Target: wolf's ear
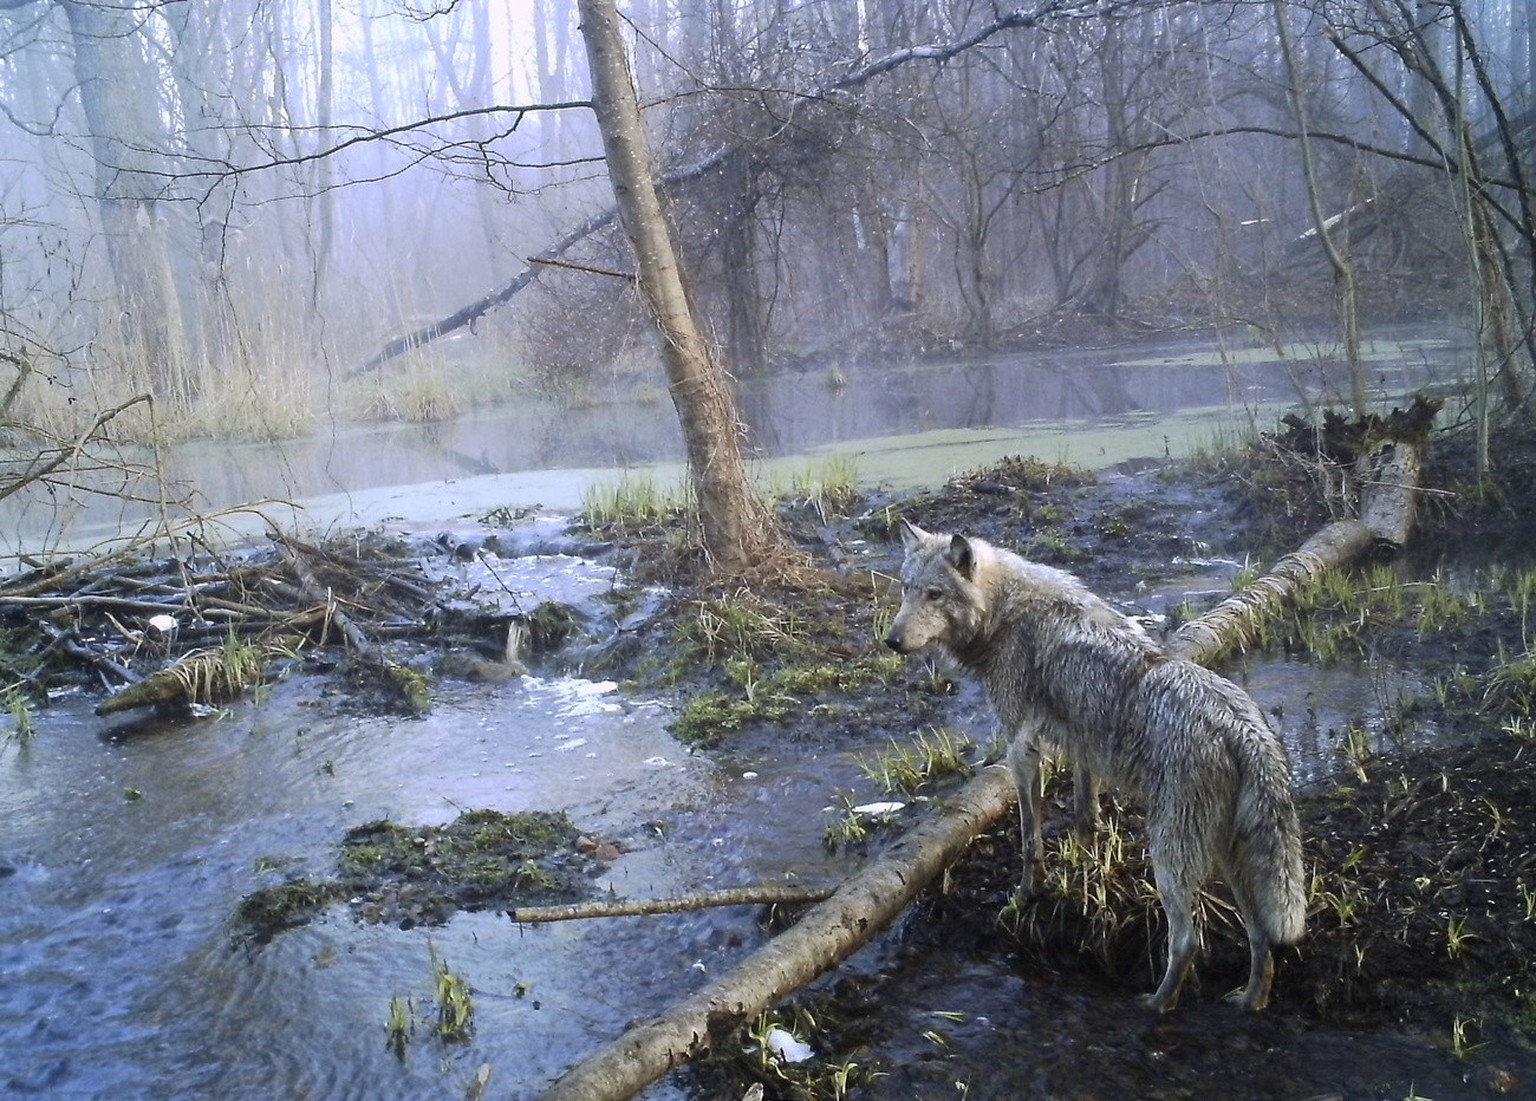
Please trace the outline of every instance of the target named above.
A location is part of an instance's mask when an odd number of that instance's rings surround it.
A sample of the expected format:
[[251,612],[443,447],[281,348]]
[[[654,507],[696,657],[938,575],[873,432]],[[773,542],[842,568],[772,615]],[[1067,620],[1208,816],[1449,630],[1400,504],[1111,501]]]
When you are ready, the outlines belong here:
[[970,542],[964,536],[957,534],[952,537],[949,548],[945,551],[945,558],[955,570],[968,580],[973,579],[975,563],[974,551]]
[[911,552],[917,548],[928,533],[903,517],[900,522],[900,528],[904,550]]

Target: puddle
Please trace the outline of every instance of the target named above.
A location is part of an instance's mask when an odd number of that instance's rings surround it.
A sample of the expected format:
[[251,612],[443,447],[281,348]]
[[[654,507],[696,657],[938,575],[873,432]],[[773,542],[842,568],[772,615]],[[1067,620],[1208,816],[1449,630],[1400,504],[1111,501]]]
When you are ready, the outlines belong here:
[[1285,741],[1291,757],[1294,783],[1299,787],[1312,786],[1350,769],[1351,757],[1377,756],[1435,744],[1438,732],[1426,723],[1404,732],[1390,725],[1386,716],[1399,714],[1408,701],[1425,696],[1432,688],[1420,678],[1381,662],[1343,662],[1325,666],[1264,656],[1246,661],[1240,671],[1228,670],[1264,710]]

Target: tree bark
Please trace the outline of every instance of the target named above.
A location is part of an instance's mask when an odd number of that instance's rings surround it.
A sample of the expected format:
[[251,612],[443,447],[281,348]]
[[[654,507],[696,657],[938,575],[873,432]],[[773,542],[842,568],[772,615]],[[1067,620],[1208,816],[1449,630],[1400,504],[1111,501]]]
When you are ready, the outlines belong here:
[[698,507],[705,552],[715,570],[731,574],[761,564],[787,550],[771,512],[748,478],[740,446],[740,426],[730,389],[698,324],[652,174],[651,156],[613,0],[578,0],[594,91],[594,105],[620,219],[636,253],[637,277],[659,327],[670,392],[682,426],[691,487]]
[[80,102],[90,133],[97,201],[108,260],[120,306],[120,325],[127,349],[159,397],[184,397],[189,384],[182,310],[167,245],[168,226],[158,207],[169,174],[163,151],[167,141],[140,46],[139,15],[126,7],[66,0],[62,5],[70,30]]
[[[746,1021],[849,956],[887,925],[981,833],[997,825],[1015,804],[1016,793],[1008,770],[994,765],[970,780],[929,820],[914,828],[866,868],[852,876],[826,901],[809,910],[798,924],[766,945],[730,972],[660,1016],[640,1023],[563,1074],[543,1096],[543,1101],[613,1101],[630,1097],[671,1070],[703,1054]],[[1412,528],[1419,448],[1396,443],[1363,496],[1362,519],[1331,523],[1252,586],[1178,631],[1170,647],[1180,656],[1205,663],[1234,648],[1260,618],[1277,610],[1302,581],[1323,569],[1346,567],[1379,541],[1399,546]]]
[[522,906],[508,912],[512,921],[519,924],[545,923],[608,917],[647,916],[688,912],[707,908],[750,905],[755,906],[798,905],[823,901],[833,893],[833,889],[789,884],[726,889],[669,898],[647,899],[601,898],[596,900],[552,906]]

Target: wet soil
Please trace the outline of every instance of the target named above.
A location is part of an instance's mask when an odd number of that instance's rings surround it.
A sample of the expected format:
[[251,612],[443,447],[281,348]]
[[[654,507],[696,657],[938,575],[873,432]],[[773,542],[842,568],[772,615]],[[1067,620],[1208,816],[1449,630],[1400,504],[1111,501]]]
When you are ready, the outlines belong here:
[[[1246,977],[1246,942],[1218,885],[1207,902],[1208,945],[1182,1007],[1168,1020],[1094,1011],[1094,998],[1128,999],[1156,984],[1165,933],[1149,880],[1135,806],[1117,805],[1112,817],[1128,837],[1124,859],[1107,879],[1108,913],[1067,891],[1000,922],[1017,871],[1017,826],[987,835],[903,921],[878,972],[827,980],[777,1016],[808,1012],[817,1020],[822,1070],[800,1074],[753,1055],[753,1041],[688,1078],[701,1097],[738,1097],[755,1080],[786,1097],[838,1096],[827,1072],[841,1066],[867,1097],[1157,1096],[1403,1096],[1391,1076],[1416,1060],[1424,1097],[1536,1092],[1536,731],[1530,726],[1536,693],[1527,609],[1512,602],[1448,620],[1433,630],[1374,615],[1354,645],[1443,686],[1435,698],[1398,701],[1386,725],[1431,724],[1435,748],[1349,758],[1336,778],[1302,793],[1299,806],[1314,889],[1306,939],[1280,953],[1275,998],[1268,1016],[1243,1019],[1218,998]],[[960,476],[938,491],[909,498],[866,497],[835,518],[806,503],[785,509],[786,524],[821,572],[786,584],[691,584],[676,572],[678,538],[627,537],[616,552],[638,573],[670,576],[669,606],[607,652],[608,671],[681,691],[686,698],[743,695],[739,678],[687,640],[700,609],[744,596],[796,618],[798,638],[829,663],[876,663],[900,555],[893,524],[903,515],[932,530],[965,530],[1071,571],[1129,611],[1167,612],[1159,592],[1197,590],[1214,575],[1210,603],[1220,598],[1238,562],[1261,567],[1327,522],[1337,477],[1294,455],[1263,446],[1198,464],[1158,465],[1096,477],[1024,458]],[[1527,569],[1536,501],[1536,431],[1521,427],[1500,437],[1498,468],[1480,477],[1469,437],[1445,432],[1431,442],[1420,527],[1399,568],[1418,579],[1491,564]],[[978,693],[917,661],[843,691],[828,686],[755,719],[747,708],[715,736],[732,744],[877,745],[895,733],[949,727],[985,743],[992,721]],[[995,989],[995,1012],[919,1020],[915,1005],[945,1008],[943,975],[980,972],[991,977],[966,987],[972,1001]],[[1023,987],[1062,1017],[1035,1030],[1009,1023]],[[753,658],[759,680],[806,658],[764,645]],[[1056,789],[1053,846],[1059,844],[1070,795]],[[998,1052],[1009,1036],[1035,1050],[1027,1061]],[[1294,633],[1280,632],[1275,645],[1302,648]]]

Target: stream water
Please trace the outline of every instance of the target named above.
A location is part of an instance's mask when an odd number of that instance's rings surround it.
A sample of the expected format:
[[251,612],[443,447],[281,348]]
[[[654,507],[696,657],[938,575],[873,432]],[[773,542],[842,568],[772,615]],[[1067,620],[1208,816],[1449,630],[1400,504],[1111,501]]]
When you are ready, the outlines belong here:
[[[412,721],[351,713],[317,682],[299,676],[191,724],[114,726],[92,714],[93,699],[66,696],[36,715],[34,737],[0,749],[0,1095],[79,1098],[416,1098],[465,1096],[488,1067],[487,1097],[525,1098],[633,1019],[660,1010],[758,945],[762,935],[741,911],[516,928],[504,915],[460,913],[443,927],[406,929],[357,923],[343,906],[257,950],[236,943],[229,920],[241,896],[295,873],[326,874],[344,830],[382,817],[405,823],[443,823],[465,808],[567,809],[584,831],[618,841],[625,852],[598,885],[635,897],[784,878],[835,883],[852,867],[821,844],[838,792],[867,789],[852,754],[788,745],[756,755],[691,756],[665,731],[672,707],[575,676],[445,688],[428,717]],[[1083,448],[1120,449],[1112,433],[1072,435],[1037,419],[1129,414],[1141,454],[1162,454],[1165,430],[1189,403],[1222,408],[1282,397],[1289,373],[1265,383],[1231,367],[1127,366],[1116,387],[1130,405],[1111,410],[1086,356],[1064,365],[896,370],[831,395],[809,375],[747,392],[745,405],[764,455],[805,455],[832,444],[890,458],[864,476],[923,468],[935,483],[957,465],[955,446],[979,448],[975,463],[1013,450],[1026,429],[1081,461]],[[891,992],[912,1000],[913,1036],[888,1039],[886,1052],[905,1069],[867,1097],[956,1097],[957,1066],[942,1083],[922,1080],[933,1011],[966,1009],[966,1024],[946,1026],[963,1050],[974,1097],[1095,1096],[1095,1034],[1147,1025],[1105,991],[1025,981],[1005,965],[946,960],[907,966]],[[438,431],[436,455],[488,453],[499,472],[448,485],[392,489],[430,478],[426,430],[404,429],[360,458],[331,440],[313,470],[284,458],[290,496],[346,489],[310,514],[336,524],[398,516],[400,527],[434,525],[482,507],[575,504],[554,498],[615,467],[671,457],[666,445],[639,440],[641,418],[610,413],[634,435],[586,431],[588,451],[561,450],[580,476],[525,474],[506,425],[478,417]],[[1333,678],[1282,663],[1249,669],[1249,685],[1265,709],[1280,708],[1304,779],[1332,768],[1327,732],[1356,720],[1370,729],[1388,695],[1413,687],[1358,674]],[[402,1059],[386,1049],[385,1020],[396,995],[430,1016],[434,954],[473,986],[476,1027],[470,1042],[444,1046],[421,1027]],[[1346,1075],[1358,1054],[1394,1062],[1390,1080],[1448,1081],[1457,1064],[1429,1045],[1327,1032],[1301,1039],[1296,1059]],[[1215,1010],[1196,1009],[1143,1044],[1150,1075],[1170,1051],[1204,1045],[1210,1094],[1230,1095],[1220,1057],[1257,1058],[1280,1041],[1224,1024],[1236,1055],[1209,1039]],[[527,559],[517,585],[531,598],[582,599],[611,583],[603,567],[546,556]],[[228,454],[219,480],[210,459],[184,460],[210,476],[199,485],[214,504],[277,492],[255,480],[257,464]],[[1386,369],[1405,382],[1431,353],[1415,344]],[[890,937],[851,968],[884,966],[900,956]],[[917,436],[906,458],[887,440],[898,427]],[[1142,358],[1192,356],[1163,347]],[[665,1083],[646,1096],[681,1096]]]

